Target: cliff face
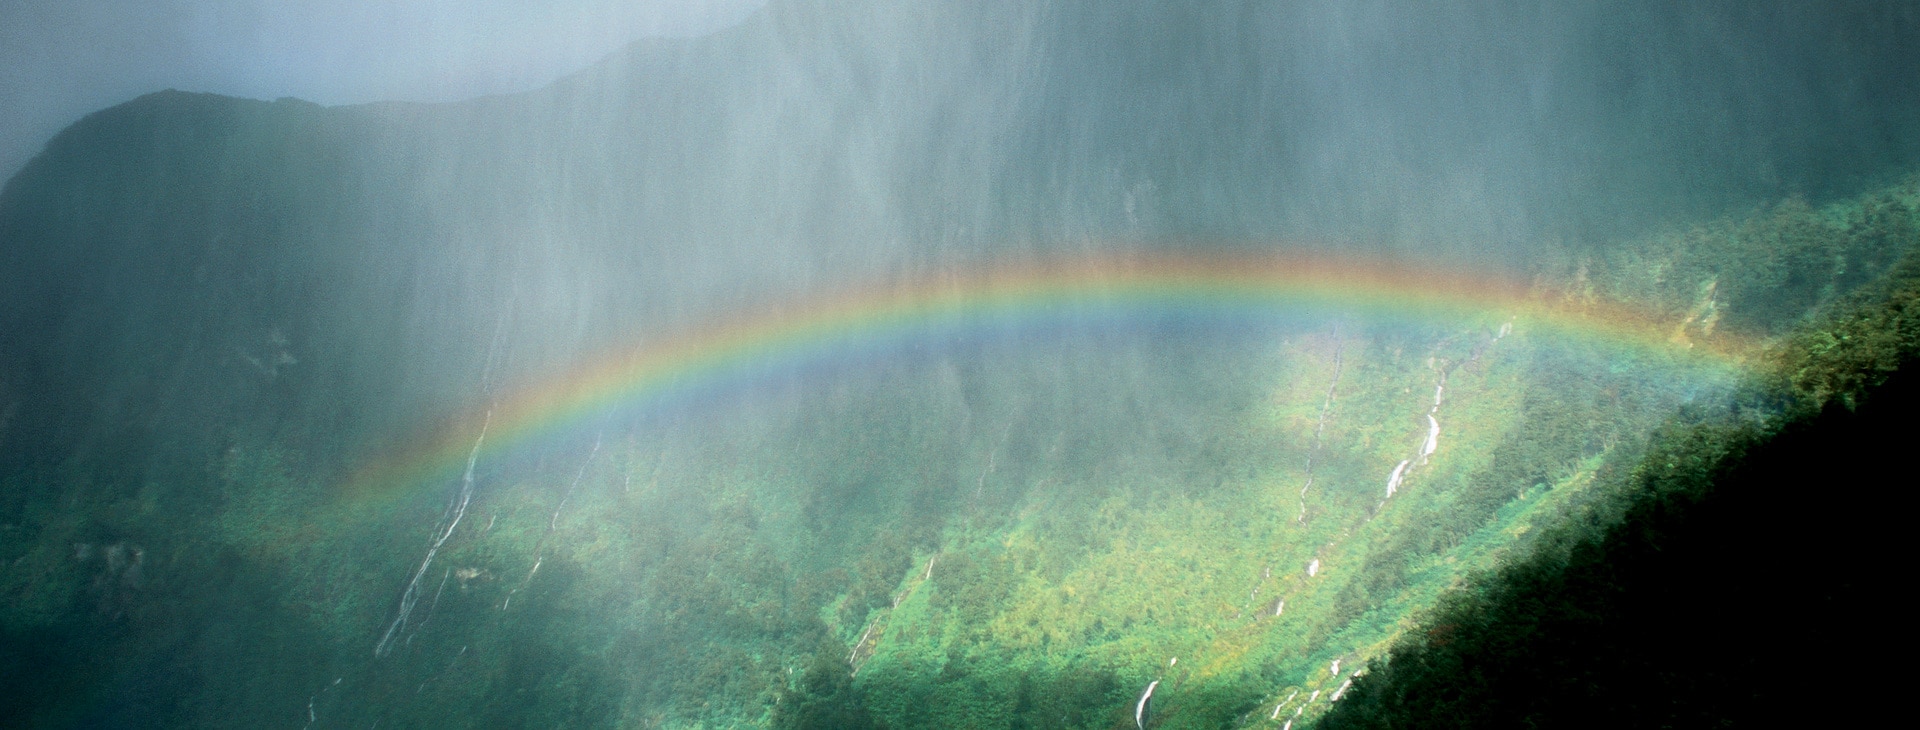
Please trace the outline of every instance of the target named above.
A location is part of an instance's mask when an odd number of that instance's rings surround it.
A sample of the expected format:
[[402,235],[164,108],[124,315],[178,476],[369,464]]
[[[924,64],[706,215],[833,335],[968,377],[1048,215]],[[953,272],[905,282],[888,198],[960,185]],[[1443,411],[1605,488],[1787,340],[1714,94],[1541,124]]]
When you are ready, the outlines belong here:
[[[1898,64],[1919,36],[1911,9],[1854,2],[1806,9],[1510,6],[1466,17],[1451,4],[984,3],[950,8],[792,1],[710,38],[650,42],[540,92],[451,104],[329,108],[162,91],[88,117],[61,135],[0,193],[0,687],[35,701],[0,709],[0,725],[254,725],[286,721],[487,724],[1102,726],[1130,722],[1139,690],[1156,679],[1160,726],[1217,726],[1315,712],[1449,585],[1593,500],[1602,465],[1627,463],[1657,423],[1722,414],[1733,383],[1674,344],[1711,340],[1716,322],[1749,338],[1781,333],[1880,273],[1915,242],[1911,187],[1825,204],[1917,159],[1918,79]],[[1098,261],[1213,252],[1389,258],[1409,270],[1481,269],[1538,283],[1541,311],[1635,300],[1662,335],[1631,344],[1586,342],[1500,310],[1193,322],[1162,313],[1117,325],[1086,319],[864,352],[655,413],[610,412],[515,451],[482,452],[488,407],[546,392],[590,360],[835,293],[1059,257]],[[395,453],[446,442],[480,455],[467,470],[401,487],[369,487],[361,472]],[[1713,224],[1626,240],[1620,233],[1795,193],[1811,197]]]

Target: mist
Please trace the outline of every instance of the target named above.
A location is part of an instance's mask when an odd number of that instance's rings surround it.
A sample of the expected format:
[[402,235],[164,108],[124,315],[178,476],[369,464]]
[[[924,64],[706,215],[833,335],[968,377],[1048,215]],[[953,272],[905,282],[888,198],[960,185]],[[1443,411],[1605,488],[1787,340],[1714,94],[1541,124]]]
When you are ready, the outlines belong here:
[[1,127],[10,145],[67,122],[0,192],[0,558],[10,561],[0,676],[16,692],[49,698],[0,717],[43,726],[420,724],[849,727],[1068,726],[1245,727],[1314,722],[1447,591],[1611,507],[1638,458],[1684,427],[1762,428],[1789,419],[1804,379],[1766,374],[1807,331],[1886,287],[1913,241],[1920,127],[1920,9],[1897,2],[981,2],[775,1],[675,5],[349,4],[324,11],[235,3],[33,10],[46,18],[110,17],[102,38],[153,35],[112,58],[65,34],[27,44],[66,72],[20,64],[0,99],[27,99]]
[[1336,251],[1469,269],[1524,267],[1544,249],[1579,247],[1792,195],[1817,202],[1890,180],[1914,154],[1912,80],[1893,71],[1915,56],[1909,13],[1873,3],[1826,8],[1507,5],[1467,13],[1445,4],[1402,6],[1342,2],[1178,7],[995,4],[953,9],[785,2],[709,37],[649,40],[539,92],[449,105],[380,104],[315,112],[343,122],[356,181],[339,193],[390,209],[391,226],[348,219],[362,245],[328,244],[325,257],[359,257],[327,285],[345,301],[421,301],[400,339],[466,348],[453,362],[477,363],[503,316],[529,368],[764,303],[906,275],[1058,253],[1201,247]]
[[590,0],[540,4],[538,8],[503,2],[338,2],[316,7],[242,0],[216,2],[95,0],[56,2],[10,0],[0,4],[0,171],[9,178],[56,132],[84,114],[147,93],[169,88],[261,99],[292,97],[329,105],[399,100],[437,102],[532,90],[585,67],[641,37],[701,35],[740,21],[763,2],[609,2]]

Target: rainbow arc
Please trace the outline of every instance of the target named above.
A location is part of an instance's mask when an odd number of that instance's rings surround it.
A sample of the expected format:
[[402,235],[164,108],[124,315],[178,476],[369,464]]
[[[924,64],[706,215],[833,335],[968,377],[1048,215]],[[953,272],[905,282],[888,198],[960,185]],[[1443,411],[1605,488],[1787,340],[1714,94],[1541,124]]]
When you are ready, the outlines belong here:
[[[881,353],[930,339],[952,339],[977,330],[1078,322],[1164,321],[1169,317],[1215,318],[1340,316],[1365,320],[1447,323],[1496,322],[1615,347],[1682,354],[1686,359],[1717,367],[1739,368],[1752,343],[1724,333],[1688,339],[1684,324],[1623,303],[1579,298],[1502,278],[1381,261],[1241,255],[1076,258],[956,271],[840,292],[742,316],[592,359],[556,377],[514,390],[483,411],[490,420],[485,451],[496,453],[615,409],[640,407],[678,391],[719,386],[765,372],[808,367],[853,349]],[[470,429],[455,424],[437,437],[368,464],[351,479],[358,488],[395,488],[458,473],[470,455],[483,413],[475,412]]]

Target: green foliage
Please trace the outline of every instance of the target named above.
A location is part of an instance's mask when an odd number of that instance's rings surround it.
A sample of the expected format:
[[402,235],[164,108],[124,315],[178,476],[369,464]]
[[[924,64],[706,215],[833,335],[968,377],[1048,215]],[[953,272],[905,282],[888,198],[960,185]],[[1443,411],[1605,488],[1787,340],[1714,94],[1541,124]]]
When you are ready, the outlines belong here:
[[1920,241],[1920,180],[1902,185],[1817,209],[1796,198],[1745,214],[1623,243],[1589,253],[1568,266],[1572,276],[1588,285],[1592,294],[1651,307],[1664,317],[1685,318],[1685,334],[1709,338],[1720,325],[1742,334],[1779,335],[1794,331],[1803,318],[1861,286],[1876,280]]
[[852,680],[852,668],[841,655],[837,645],[822,648],[814,657],[793,689],[783,692],[772,716],[772,726],[781,730],[863,730],[885,727],[876,723],[860,698]]
[[[1901,552],[1890,543],[1897,517],[1871,509],[1863,515],[1848,492],[1885,477],[1875,464],[1903,447],[1912,411],[1920,401],[1909,372],[1920,359],[1920,327],[1913,322],[1920,272],[1910,262],[1894,266],[1885,278],[1842,298],[1780,342],[1767,361],[1773,364],[1736,402],[1776,405],[1782,411],[1761,419],[1736,409],[1674,421],[1651,436],[1645,449],[1622,451],[1599,471],[1593,497],[1569,505],[1530,549],[1444,596],[1320,724],[1322,728],[1565,726],[1600,717],[1631,726],[1730,726],[1778,720],[1772,710],[1797,696],[1783,680],[1815,661],[1864,669],[1881,658],[1866,646],[1870,615],[1883,600],[1875,587]],[[1797,578],[1814,583],[1817,595],[1778,615],[1753,612],[1791,592],[1776,583]],[[1854,707],[1827,707],[1822,722],[1849,724],[1865,720]],[[1908,210],[1881,198],[1868,201],[1869,218]],[[1838,560],[1821,548],[1848,545]],[[1782,620],[1808,628],[1775,632]]]
[[1920,260],[1908,259],[1887,282],[1862,292],[1853,305],[1839,310],[1793,336],[1777,355],[1777,375],[1786,382],[1782,386],[1814,409],[1835,398],[1850,406],[1897,370],[1901,362],[1911,361],[1920,342],[1920,269]]

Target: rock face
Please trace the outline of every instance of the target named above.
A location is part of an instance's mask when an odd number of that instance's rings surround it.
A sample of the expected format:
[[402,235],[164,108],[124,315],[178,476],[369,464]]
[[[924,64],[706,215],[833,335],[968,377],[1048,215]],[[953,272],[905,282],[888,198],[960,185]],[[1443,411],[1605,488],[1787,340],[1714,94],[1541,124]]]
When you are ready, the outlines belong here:
[[[474,432],[421,435],[546,382],[590,355],[639,349],[727,315],[810,296],[990,263],[1255,249],[1561,276],[1560,260],[1593,252],[1535,244],[1544,236],[1593,245],[1643,225],[1797,193],[1818,201],[1920,160],[1920,78],[1904,70],[1917,33],[1912,9],[1863,2],[1732,10],[1548,3],[1461,16],[1455,3],[1309,3],[997,2],[922,5],[780,1],[743,25],[704,38],[649,41],[539,92],[441,105],[383,104],[336,108],[162,91],[89,116],[61,134],[0,192],[0,677],[5,696],[46,699],[0,707],[0,725],[68,725],[453,724],[843,724],[1122,724],[1165,655],[1191,656],[1158,687],[1154,725],[1225,723],[1268,700],[1344,692],[1325,662],[1385,640],[1371,620],[1409,610],[1532,518],[1510,495],[1565,484],[1696,392],[1584,349],[1565,355],[1497,311],[1437,324],[1297,322],[1225,338],[1192,337],[1171,320],[1123,331],[1092,326],[929,348],[811,380],[768,378],[752,396],[661,417],[606,416],[529,453],[474,461],[461,479],[384,492],[349,488],[372,457]],[[1708,278],[1632,266],[1578,270],[1582,285],[1715,292]],[[1815,282],[1766,321],[1784,323],[1862,278]],[[1781,271],[1833,265],[1835,251],[1808,244]],[[1443,417],[1433,357],[1450,365]]]

